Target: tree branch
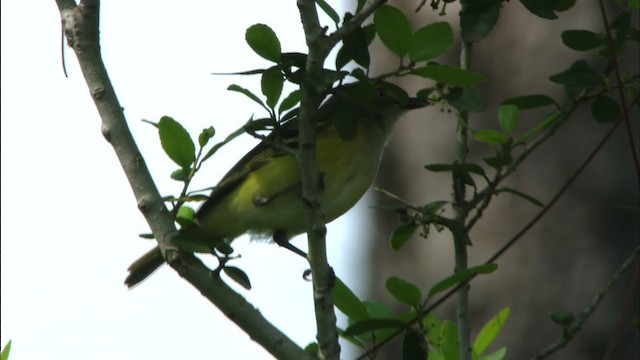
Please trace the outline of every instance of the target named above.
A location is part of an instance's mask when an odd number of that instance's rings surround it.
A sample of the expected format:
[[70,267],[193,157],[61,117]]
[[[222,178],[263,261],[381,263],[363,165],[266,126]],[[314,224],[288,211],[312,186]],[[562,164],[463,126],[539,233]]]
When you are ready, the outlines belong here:
[[[471,349],[469,315],[469,286],[467,282],[460,289],[457,294],[457,298],[456,313],[457,317],[459,353],[461,360],[471,360]],[[453,200],[454,220],[463,227],[469,212],[469,204],[466,198],[466,193],[465,189],[466,185],[462,179],[454,175],[453,186]],[[456,162],[460,164],[466,163],[466,158],[468,151],[468,111],[462,111],[458,113],[458,123],[456,135]],[[466,270],[468,265],[467,245],[460,236],[454,236],[455,266],[455,271],[458,272]],[[460,61],[462,69],[469,71],[472,43],[467,41],[463,41],[461,51]]]
[[371,13],[385,1],[375,1],[366,6],[361,12],[329,36],[325,35],[327,29],[320,26],[315,0],[297,0],[308,51],[304,80],[301,88],[301,99],[299,113],[299,134],[300,146],[296,159],[300,167],[301,175],[303,200],[306,206],[306,228],[308,236],[308,257],[312,274],[319,355],[323,359],[338,359],[340,354],[334,306],[331,292],[335,275],[328,263],[326,251],[326,229],[320,205],[321,187],[321,179],[317,164],[316,127],[313,116],[323,100],[322,96],[327,87],[332,86],[322,77],[324,63],[331,49],[342,39],[361,24]]
[[563,327],[563,332],[562,337],[534,356],[531,360],[537,360],[545,358],[567,345],[581,328],[585,321],[593,314],[604,297],[611,287],[617,283],[626,270],[630,267],[635,259],[640,253],[640,247],[636,247],[619,268],[613,276],[593,298],[590,304],[581,312],[580,312],[570,324]]
[[58,0],[57,2],[67,43],[72,47],[78,59],[82,72],[102,121],[102,132],[106,139],[113,147],[127,177],[139,207],[151,229],[168,264],[197,289],[226,315],[275,357],[282,359],[310,359],[311,357],[285,335],[268,322],[261,313],[217,277],[193,255],[178,252],[170,243],[171,238],[177,234],[173,217],[165,206],[130,132],[122,109],[108,75],[101,57],[99,38],[99,0],[87,0],[76,6],[72,0]]
[[324,40],[326,37],[320,25],[314,0],[298,0],[298,6],[309,51],[306,64],[304,81],[301,87],[301,100],[299,114],[299,139],[301,145],[298,150],[297,161],[301,170],[301,176],[303,200],[306,206],[306,226],[308,237],[308,258],[312,274],[313,290],[319,354],[320,359],[339,359],[340,350],[336,325],[336,318],[331,290],[334,275],[328,264],[326,249],[326,228],[320,206],[321,186],[316,153],[316,125],[312,116],[317,110],[322,100],[321,93],[326,85],[321,83],[321,74],[324,62],[330,49]]

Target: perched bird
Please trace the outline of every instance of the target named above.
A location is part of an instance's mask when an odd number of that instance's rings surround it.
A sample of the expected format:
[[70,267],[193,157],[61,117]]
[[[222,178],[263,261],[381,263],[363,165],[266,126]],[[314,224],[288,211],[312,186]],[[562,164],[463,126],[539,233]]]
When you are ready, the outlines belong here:
[[[223,241],[228,243],[244,233],[273,238],[277,243],[301,253],[287,243],[289,239],[305,231],[305,207],[301,199],[301,182],[299,166],[291,153],[283,150],[283,146],[297,148],[297,119],[293,118],[276,129],[260,143],[246,154],[222,179],[196,213],[193,225],[181,230],[181,236],[201,239],[212,246]],[[402,90],[388,83],[358,82],[333,89],[331,97],[319,108],[315,118],[317,125],[317,162],[323,186],[319,204],[327,224],[343,214],[357,203],[371,185],[376,176],[383,151],[397,119],[408,110],[427,106],[427,100],[408,97]],[[125,282],[128,287],[134,286],[143,280],[165,262],[160,250],[156,247],[132,264]]]

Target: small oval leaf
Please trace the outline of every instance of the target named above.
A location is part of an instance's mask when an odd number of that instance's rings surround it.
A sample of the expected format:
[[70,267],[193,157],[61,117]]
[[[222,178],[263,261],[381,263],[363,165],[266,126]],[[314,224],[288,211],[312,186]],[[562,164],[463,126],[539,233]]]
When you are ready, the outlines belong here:
[[284,77],[280,71],[277,67],[272,67],[263,73],[261,79],[261,89],[263,94],[266,98],[266,103],[269,108],[274,109],[281,96],[284,82]]
[[503,101],[501,105],[509,105],[509,104],[517,106],[520,110],[524,110],[552,105],[554,105],[559,108],[558,104],[553,99],[548,96],[544,95],[537,94],[535,95],[530,95],[511,98],[507,100]]
[[437,23],[430,24],[417,30],[412,37],[409,52],[409,58],[415,62],[430,60],[448,52],[453,46],[454,42],[453,35],[453,31],[448,22],[439,22]]
[[399,301],[410,306],[415,307],[421,306],[420,305],[422,298],[421,292],[419,288],[413,284],[398,277],[394,276],[388,278],[385,285],[388,291]]
[[572,64],[570,68],[560,73],[550,76],[549,79],[553,82],[567,86],[576,87],[586,87],[603,85],[603,80],[601,75],[589,68],[588,63],[584,60],[579,60]]
[[586,30],[567,30],[562,33],[561,37],[564,44],[571,49],[578,51],[586,51],[594,49],[604,44],[604,39],[599,35],[593,32]]
[[338,278],[336,278],[332,290],[334,305],[351,320],[359,320],[368,318],[368,314],[367,309],[361,300]]
[[509,134],[517,122],[519,115],[519,108],[514,105],[501,105],[498,111],[498,118],[500,126],[505,133]]
[[285,111],[286,111],[292,108],[300,102],[301,98],[301,93],[300,89],[298,89],[293,91],[288,95],[284,98],[279,107],[278,111],[281,116]]
[[166,154],[177,164],[183,168],[189,168],[195,159],[195,146],[188,133],[183,126],[172,118],[164,115],[160,120],[158,124],[159,133],[161,144]]
[[404,57],[408,52],[412,36],[412,29],[409,21],[402,11],[394,7],[387,5],[382,5],[375,11],[373,20],[377,34],[384,45],[392,52],[400,57]]
[[250,280],[247,275],[244,271],[236,267],[228,266],[224,266],[223,270],[227,276],[228,276],[237,283],[249,291],[251,289],[251,285]]
[[621,115],[621,109],[618,103],[613,99],[607,96],[602,95],[597,97],[594,101],[591,108],[592,114],[595,119],[598,123],[612,123],[618,120]]
[[440,281],[433,286],[430,290],[428,296],[430,298],[436,294],[445,290],[461,282],[466,281],[477,274],[484,274],[493,272],[497,269],[497,265],[493,263],[485,264],[469,268],[458,272]]
[[274,31],[268,26],[264,24],[255,24],[247,29],[245,35],[246,42],[258,55],[268,60],[275,62],[279,62],[281,55],[281,45]]
[[411,223],[407,223],[409,224],[404,224],[395,229],[391,235],[389,240],[392,249],[396,251],[400,250],[406,243],[411,237],[414,233],[418,226],[417,224]]

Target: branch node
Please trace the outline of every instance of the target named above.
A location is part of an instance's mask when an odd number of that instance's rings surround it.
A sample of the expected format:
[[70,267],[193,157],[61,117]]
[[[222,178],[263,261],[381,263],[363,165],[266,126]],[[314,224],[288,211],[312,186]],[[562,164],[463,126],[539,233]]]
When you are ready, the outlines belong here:
[[99,100],[104,96],[105,92],[106,92],[104,87],[97,87],[99,88],[95,88],[92,92],[92,96],[95,100]]

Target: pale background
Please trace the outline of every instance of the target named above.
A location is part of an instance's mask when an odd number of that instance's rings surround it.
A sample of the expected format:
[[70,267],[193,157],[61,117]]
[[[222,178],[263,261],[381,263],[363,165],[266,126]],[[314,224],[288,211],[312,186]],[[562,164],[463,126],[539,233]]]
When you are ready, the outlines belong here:
[[[218,358],[257,359],[271,357],[169,268],[164,268],[132,292],[122,284],[129,264],[153,244],[136,236],[149,231],[112,149],[100,134],[100,121],[72,51],[67,48],[64,53],[69,78],[65,78],[61,67],[60,19],[54,0],[30,2],[2,2],[2,79],[2,219],[1,344],[13,339],[11,359],[207,359]],[[211,2],[103,1],[101,27],[103,57],[133,134],[163,195],[178,193],[180,184],[168,178],[176,167],[163,155],[155,129],[139,120],[157,121],[163,114],[175,117],[193,134],[213,124],[219,141],[254,115],[261,115],[260,108],[242,95],[225,90],[233,82],[258,92],[259,77],[213,76],[212,72],[235,72],[269,66],[268,62],[254,54],[244,40],[245,29],[258,22],[270,25],[279,37],[284,51],[306,51],[296,6],[293,2]],[[243,258],[234,263],[248,273],[255,288],[242,292],[268,318],[302,347],[315,340],[311,285],[300,278],[307,264],[283,249],[243,238],[234,243]],[[367,227],[352,211],[329,226],[329,255],[336,272],[357,291],[363,291],[356,277],[365,260],[357,248],[365,238],[361,232],[355,245],[346,229]],[[214,156],[196,180],[193,188],[211,186],[256,142],[246,136]],[[297,238],[295,245],[305,248],[305,239]],[[370,211],[362,202],[357,208],[363,213]]]

